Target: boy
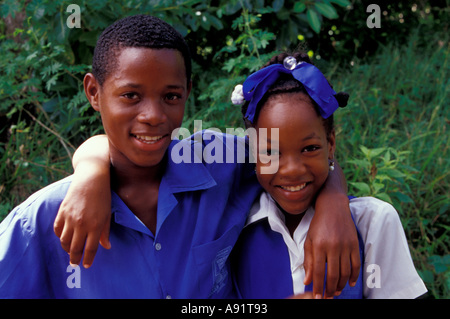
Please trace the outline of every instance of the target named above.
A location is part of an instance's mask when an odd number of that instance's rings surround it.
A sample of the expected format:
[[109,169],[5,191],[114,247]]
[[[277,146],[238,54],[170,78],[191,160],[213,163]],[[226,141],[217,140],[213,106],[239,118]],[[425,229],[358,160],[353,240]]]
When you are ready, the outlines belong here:
[[[169,155],[176,144],[183,143],[193,146],[197,140],[171,141],[171,132],[181,126],[185,104],[191,89],[191,69],[189,51],[184,39],[169,25],[154,17],[139,15],[120,20],[106,29],[99,39],[94,53],[93,72],[86,75],[84,82],[85,93],[94,109],[101,112],[103,125],[107,136],[106,148],[97,150],[100,158],[107,157],[111,164],[111,201],[110,250],[99,249],[96,255],[96,263],[88,269],[69,267],[69,257],[61,248],[58,239],[52,232],[53,220],[71,184],[79,184],[80,176],[76,174],[42,189],[12,211],[0,226],[0,297],[18,298],[226,298],[233,297],[228,257],[244,225],[247,213],[261,189],[249,164],[227,163],[174,163]],[[73,246],[84,240],[76,230],[71,232],[66,224],[62,231],[62,243],[72,254]],[[345,234],[355,230],[342,228],[340,218],[336,218],[339,231]],[[232,136],[223,136],[232,140],[235,148],[244,141]],[[203,147],[212,139],[203,137]],[[211,138],[211,133],[199,132]],[[336,290],[337,281],[330,290]]]

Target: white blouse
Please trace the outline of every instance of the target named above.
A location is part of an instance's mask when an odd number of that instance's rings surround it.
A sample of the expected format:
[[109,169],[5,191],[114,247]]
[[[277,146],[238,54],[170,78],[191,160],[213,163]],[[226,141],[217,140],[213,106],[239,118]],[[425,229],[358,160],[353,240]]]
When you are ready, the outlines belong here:
[[[397,212],[392,205],[372,197],[353,198],[350,202],[350,209],[359,232],[364,242],[364,265],[362,265],[363,277],[363,292],[364,298],[376,299],[399,298],[403,299],[416,298],[427,292],[425,285],[415,269],[410,253],[406,237]],[[268,193],[263,193],[260,198],[253,206],[247,221],[247,225],[267,217],[271,229],[281,234],[289,252],[294,293],[296,294],[303,293],[305,288],[303,282],[305,275],[304,266],[304,245],[307,233],[314,214],[314,208],[310,207],[305,213],[294,233],[292,238],[285,224],[285,217],[272,198]]]

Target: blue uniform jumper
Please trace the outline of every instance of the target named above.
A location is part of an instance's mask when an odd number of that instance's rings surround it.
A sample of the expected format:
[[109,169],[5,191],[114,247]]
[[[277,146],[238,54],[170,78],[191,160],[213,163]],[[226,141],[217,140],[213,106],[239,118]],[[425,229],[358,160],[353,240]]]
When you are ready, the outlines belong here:
[[[232,259],[235,288],[239,297],[247,299],[282,299],[293,295],[293,281],[291,273],[290,260],[288,249],[281,234],[272,230],[266,217],[245,227],[234,250]],[[362,272],[361,270],[356,284],[353,288],[347,284],[340,295],[334,299],[363,299],[363,281]],[[359,249],[362,266],[364,263],[364,243],[358,230]],[[312,291],[313,284],[311,283],[305,287],[305,292]]]

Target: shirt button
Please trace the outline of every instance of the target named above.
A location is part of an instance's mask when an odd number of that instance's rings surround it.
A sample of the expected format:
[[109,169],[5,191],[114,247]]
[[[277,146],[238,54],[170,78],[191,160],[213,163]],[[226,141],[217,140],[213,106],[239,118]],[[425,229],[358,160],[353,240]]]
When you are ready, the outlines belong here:
[[160,243],[156,243],[155,245],[155,249],[158,251],[162,249],[160,248],[162,248]]

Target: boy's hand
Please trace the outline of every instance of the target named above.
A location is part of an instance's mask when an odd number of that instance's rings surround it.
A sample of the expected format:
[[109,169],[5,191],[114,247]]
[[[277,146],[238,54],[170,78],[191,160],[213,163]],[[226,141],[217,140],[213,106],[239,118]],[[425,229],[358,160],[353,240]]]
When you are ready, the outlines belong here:
[[[313,293],[315,298],[330,297],[339,295],[348,281],[350,286],[354,286],[358,278],[361,265],[359,253],[359,244],[355,225],[351,217],[351,213],[349,207],[349,201],[345,191],[342,182],[343,176],[339,166],[337,166],[338,173],[332,178],[335,179],[323,188],[316,201],[315,208],[315,214],[310,226],[304,247],[305,255],[304,265],[305,269],[305,277],[304,284],[307,285],[313,282]],[[326,272],[326,288],[324,292],[325,267],[327,267]]]
[[70,264],[80,264],[84,248],[83,266],[87,268],[92,265],[99,243],[106,249],[110,249],[109,235],[111,212],[110,167],[108,142],[105,136],[96,136],[83,143],[74,155],[73,162],[75,170],[71,185],[60,207],[54,223],[54,230],[56,234],[60,238],[63,249],[70,254]]
[[302,294],[293,295],[286,299],[314,299],[312,292],[306,292]]
[[[304,245],[305,255],[305,285],[310,284],[313,280],[313,293],[315,298],[321,298],[323,293],[325,297],[332,297],[339,294],[343,289],[348,281],[350,286],[354,286],[357,280],[361,264],[359,253],[359,245],[355,226],[350,216],[349,207],[331,201],[329,207],[325,209],[332,213],[327,215],[323,214],[316,215],[313,220]],[[327,269],[327,276],[326,289],[324,293],[325,266]],[[344,218],[346,214],[341,214],[346,209],[348,212],[348,217]]]

